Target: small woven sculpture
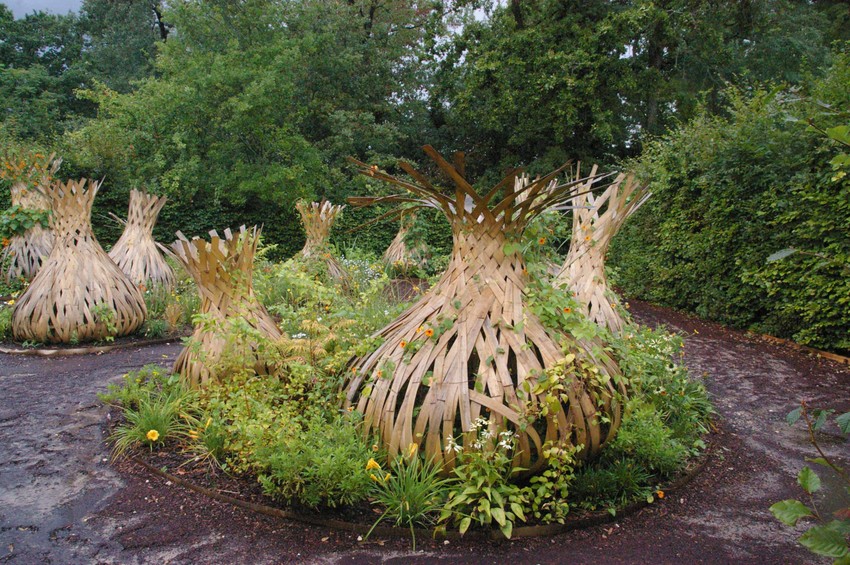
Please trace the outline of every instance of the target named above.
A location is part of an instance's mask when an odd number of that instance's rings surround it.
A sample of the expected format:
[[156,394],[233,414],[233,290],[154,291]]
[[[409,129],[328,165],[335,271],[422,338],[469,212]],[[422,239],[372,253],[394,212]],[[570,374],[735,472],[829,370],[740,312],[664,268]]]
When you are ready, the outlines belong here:
[[382,260],[386,268],[391,269],[395,269],[403,273],[408,273],[413,267],[423,267],[425,264],[425,246],[421,243],[412,247],[407,243],[406,239],[416,218],[415,213],[410,212],[401,215],[399,221],[399,229],[395,237],[383,254]]
[[142,325],[146,316],[146,307],[141,293],[134,283],[116,266],[99,244],[92,231],[90,221],[92,204],[101,183],[83,180],[64,183],[55,182],[44,190],[51,205],[50,225],[55,237],[54,247],[30,285],[15,306],[12,317],[13,336],[20,341],[53,342],[89,341],[130,334]]
[[[16,179],[11,186],[11,205],[34,210],[49,210],[50,205],[43,191],[51,182],[62,161],[51,155],[45,158],[37,153],[34,158],[6,163],[6,176]],[[40,268],[43,260],[49,255],[54,243],[53,233],[38,223],[21,234],[11,237],[0,258],[0,263],[9,258],[9,264],[5,274],[5,279],[7,283],[19,278],[30,280],[34,277]]]
[[[357,161],[362,173],[404,188],[415,196],[397,195],[395,202],[414,202],[443,211],[451,223],[454,243],[450,264],[438,283],[407,311],[377,334],[385,340],[373,353],[352,361],[346,401],[364,414],[364,430],[380,434],[391,458],[412,443],[421,445],[426,455],[450,469],[454,463],[453,438],[463,433],[463,444],[472,440],[473,422],[483,417],[494,435],[504,427],[516,431],[519,443],[513,464],[534,473],[543,466],[542,448],[546,441],[583,445],[582,455],[596,453],[618,428],[621,410],[617,393],[619,369],[599,344],[548,331],[523,302],[528,278],[518,242],[527,224],[544,210],[570,199],[582,180],[555,187],[549,185],[561,170],[527,184],[527,197],[519,201],[513,174],[481,196],[462,176],[462,167],[451,165],[430,146],[424,149],[455,186],[451,192],[440,191],[423,175],[405,163],[400,165],[414,180],[401,180]],[[544,392],[534,389],[546,371],[566,371],[567,386],[562,401],[551,407]],[[354,205],[393,201],[393,197],[367,198],[348,199]],[[549,413],[526,426],[528,415],[539,414],[544,405]]]
[[[558,282],[569,286],[579,302],[585,306],[588,317],[601,326],[608,327],[613,333],[620,333],[625,323],[618,309],[619,300],[608,284],[605,272],[605,258],[611,241],[628,217],[636,211],[651,195],[647,190],[647,185],[640,185],[632,175],[619,174],[611,185],[597,197],[590,192],[590,180],[573,200],[573,223],[570,249],[558,277]],[[593,166],[591,177],[595,176],[597,168]]]
[[[181,232],[177,233],[178,239],[171,246],[176,256],[193,278],[201,298],[200,313],[207,317],[207,322],[197,325],[189,343],[176,360],[173,371],[181,375],[184,382],[193,387],[200,387],[212,382],[219,382],[225,375],[216,374],[215,368],[227,346],[227,322],[240,318],[264,337],[273,340],[279,339],[282,334],[266,310],[258,301],[253,291],[253,262],[261,231],[256,226],[249,230],[242,226],[237,234],[233,234],[229,228],[225,230],[223,239],[214,231],[210,232],[211,238],[210,242],[195,237],[189,242]],[[258,374],[268,374],[271,368],[253,343],[254,361],[253,370]]]
[[327,199],[320,202],[305,203],[303,200],[296,203],[296,208],[300,214],[306,234],[306,242],[300,254],[304,259],[313,259],[322,261],[326,264],[329,276],[336,281],[344,281],[348,279],[348,274],[345,269],[333,255],[328,242],[330,232],[335,221],[345,207],[344,205],[332,205]]
[[153,238],[153,229],[160,211],[168,199],[164,196],[159,197],[133,189],[130,194],[128,218],[122,235],[108,254],[113,260],[132,281],[138,285],[155,285],[164,287],[170,290],[174,288],[175,280],[173,271],[159,251]]

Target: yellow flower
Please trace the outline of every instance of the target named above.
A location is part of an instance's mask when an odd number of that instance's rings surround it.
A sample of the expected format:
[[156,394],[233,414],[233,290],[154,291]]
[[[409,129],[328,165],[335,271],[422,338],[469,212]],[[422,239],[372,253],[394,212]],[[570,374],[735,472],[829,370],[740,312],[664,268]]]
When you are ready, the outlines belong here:
[[419,326],[416,331],[416,333],[421,333],[423,330],[423,326]]
[[15,300],[13,299],[12,299],[7,302],[8,307],[9,306],[11,306],[15,304]]
[[407,458],[412,458],[416,453],[418,449],[418,445],[415,443],[411,443],[408,447],[407,454]]
[[158,440],[160,436],[159,432],[156,429],[152,429],[147,432],[146,437],[149,441],[154,442]]
[[421,290],[420,287],[414,285],[412,289],[413,291],[418,293]]
[[380,465],[376,462],[374,458],[370,458],[366,466],[366,470],[379,470],[381,469]]
[[370,479],[376,482],[379,482],[379,480],[377,476],[373,474],[370,473]]
[[391,474],[390,473],[386,473],[384,477],[383,481],[386,482],[391,478]]

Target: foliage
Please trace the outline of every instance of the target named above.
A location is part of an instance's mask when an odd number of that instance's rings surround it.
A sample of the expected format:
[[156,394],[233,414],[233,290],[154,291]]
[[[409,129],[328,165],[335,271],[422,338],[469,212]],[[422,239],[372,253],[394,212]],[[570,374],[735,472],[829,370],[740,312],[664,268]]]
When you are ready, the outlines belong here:
[[3,302],[0,306],[0,341],[8,340],[12,338],[12,307]]
[[[748,93],[726,90],[728,117],[716,117],[703,110],[695,119],[647,148],[639,164],[640,173],[651,179],[653,196],[625,227],[612,245],[611,261],[619,270],[619,282],[627,293],[736,326],[786,337],[817,347],[842,350],[850,346],[847,335],[850,289],[845,267],[850,250],[849,180],[834,173],[829,162],[835,158],[835,146],[807,124],[810,116],[825,130],[845,122],[850,105],[845,86],[850,77],[850,57],[840,52],[824,78],[808,78],[800,91],[756,89]],[[808,251],[783,261],[767,261],[778,251],[789,247]]]
[[25,208],[19,205],[14,205],[7,209],[0,212],[0,243],[2,243],[2,247],[7,247],[11,237],[21,235],[36,225],[40,225],[44,227],[48,227],[49,221],[49,212],[45,210],[38,210]]
[[110,436],[113,445],[112,458],[116,459],[122,457],[129,449],[141,446],[153,447],[164,445],[167,440],[183,440],[189,437],[190,430],[197,426],[195,402],[196,398],[193,392],[183,389],[176,375],[169,375],[156,365],[150,365],[137,372],[125,375],[123,387],[110,384],[107,394],[100,395],[101,400],[113,404],[118,403],[122,410],[124,421],[117,426]]
[[543,455],[546,460],[546,466],[542,473],[532,477],[526,490],[528,513],[544,523],[558,522],[563,524],[569,511],[568,495],[575,476],[576,454],[580,446],[559,446],[550,444],[544,447]]
[[293,437],[267,446],[257,452],[257,465],[262,469],[258,474],[258,478],[266,494],[286,500],[296,500],[308,507],[350,505],[366,498],[371,490],[372,482],[362,463],[372,455],[371,445],[363,441],[357,420],[347,415],[340,415],[329,420],[319,417],[309,419],[303,429]]
[[[799,542],[811,552],[822,556],[834,558],[836,564],[845,564],[850,562],[850,507],[839,509],[834,513],[835,519],[829,520],[818,510],[814,494],[821,490],[822,484],[818,475],[809,467],[805,465],[798,474],[797,481],[799,485],[808,496],[809,506],[795,499],[784,500],[771,505],[770,510],[777,519],[789,526],[796,526],[801,519],[814,518],[821,524],[811,526],[800,536]],[[800,407],[788,414],[787,421],[792,426],[802,417],[807,427],[811,443],[820,456],[806,461],[826,467],[838,475],[846,490],[850,495],[850,475],[831,458],[824,453],[817,440],[816,433],[823,428],[832,414],[832,410],[811,410],[804,401]],[[850,411],[835,418],[834,422],[845,437],[850,433]]]
[[440,521],[455,524],[461,534],[465,533],[473,523],[489,527],[495,521],[504,536],[510,539],[515,521],[525,521],[524,507],[528,502],[525,491],[512,481],[511,475],[520,470],[511,468],[511,453],[516,447],[515,435],[507,430],[496,433],[491,431],[487,420],[480,418],[473,422],[470,434],[474,437],[470,449],[461,450],[457,444],[449,443],[449,448],[457,452],[457,460],[454,471],[457,481],[452,485],[440,516]]
[[419,455],[416,444],[411,444],[405,454],[398,456],[388,467],[388,471],[384,471],[374,459],[370,459],[366,466],[367,471],[372,470],[369,476],[374,483],[374,503],[383,506],[384,510],[367,534],[366,539],[378,524],[385,519],[395,520],[395,526],[406,526],[410,528],[413,548],[415,552],[415,525],[432,525],[436,523],[437,514],[444,505],[451,479],[440,478],[441,467],[430,462],[423,462]]

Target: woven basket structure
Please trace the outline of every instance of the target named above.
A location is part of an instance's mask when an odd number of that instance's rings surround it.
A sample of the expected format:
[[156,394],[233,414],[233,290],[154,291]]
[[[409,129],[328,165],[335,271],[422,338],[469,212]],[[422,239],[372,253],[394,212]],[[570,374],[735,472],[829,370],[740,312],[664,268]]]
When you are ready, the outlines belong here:
[[[201,298],[200,313],[211,319],[211,324],[199,324],[195,329],[190,341],[177,358],[173,370],[191,387],[202,387],[212,382],[220,382],[224,376],[216,374],[215,367],[228,344],[224,333],[229,320],[241,318],[253,329],[271,340],[278,340],[282,334],[266,310],[258,301],[253,291],[253,262],[261,232],[256,226],[248,230],[243,225],[235,235],[230,229],[225,229],[223,239],[214,231],[209,232],[212,239],[208,242],[196,237],[190,241],[181,232],[177,233],[178,238],[171,246],[175,255],[195,281]],[[253,367],[257,374],[269,374],[271,368],[253,346],[255,362]]]
[[[92,204],[101,183],[91,180],[83,180],[64,183],[55,182],[44,190],[51,205],[50,226],[56,239],[52,250],[30,285],[15,306],[12,317],[13,334],[16,340],[61,343],[95,340],[125,335],[135,332],[143,323],[146,316],[146,307],[140,290],[115,264],[99,244],[92,231],[90,221]],[[109,310],[112,314],[105,314],[101,310]]]
[[348,277],[348,273],[331,252],[329,244],[329,235],[335,221],[345,207],[344,205],[333,205],[328,201],[324,199],[320,202],[313,202],[309,203],[302,201],[296,202],[296,208],[299,212],[306,235],[306,242],[299,255],[305,259],[312,259],[322,261],[326,264],[329,276],[336,281],[345,281]]
[[[633,176],[620,173],[613,183],[596,197],[590,190],[589,182],[573,200],[573,223],[570,249],[558,276],[558,284],[567,284],[580,303],[585,306],[588,317],[599,325],[608,328],[615,333],[620,333],[625,323],[619,311],[619,299],[609,286],[605,272],[605,259],[611,241],[628,217],[636,211],[652,195],[647,190],[647,185],[640,185]],[[591,172],[591,178],[597,173],[595,165]]]
[[396,235],[382,256],[382,261],[386,268],[395,268],[405,272],[414,267],[423,267],[425,264],[424,251],[424,245],[420,244],[412,248],[406,241],[407,236],[416,218],[414,212],[409,212],[405,214],[402,214],[399,220],[399,229]]
[[[51,231],[37,224],[22,234],[11,237],[8,245],[0,256],[0,262],[9,260],[8,267],[4,275],[7,283],[19,278],[30,280],[36,275],[44,259],[49,255],[54,243],[54,237]],[[11,185],[11,204],[34,210],[50,210],[50,205],[44,193],[44,187],[50,185],[56,172],[61,164],[61,160],[51,155],[44,160],[37,159],[30,162],[20,161],[29,170],[20,172],[19,176],[26,176],[29,180],[21,180]]]
[[[543,210],[567,201],[580,180],[546,191],[560,170],[526,185],[527,197],[519,203],[512,174],[482,196],[462,177],[462,167],[451,165],[430,146],[424,149],[454,184],[454,191],[444,192],[407,164],[400,165],[414,180],[402,180],[358,162],[362,173],[406,189],[415,196],[399,195],[397,202],[419,201],[420,205],[442,209],[452,226],[453,248],[450,264],[438,283],[407,311],[377,334],[385,340],[373,353],[351,361],[346,402],[364,414],[365,431],[378,432],[392,457],[413,442],[448,469],[455,465],[451,439],[463,434],[461,445],[472,441],[473,421],[484,417],[494,435],[505,427],[516,431],[519,444],[513,463],[533,474],[543,466],[542,445],[548,441],[581,445],[584,457],[597,452],[615,433],[620,421],[620,379],[617,364],[596,344],[547,330],[525,305],[523,293],[528,281],[524,261],[517,245],[506,248],[507,243],[518,240],[527,224]],[[570,380],[565,401],[532,425],[523,425],[526,416],[540,410],[546,394],[530,391],[544,372],[566,362],[565,350],[605,377],[589,385],[580,375]],[[368,205],[369,197],[349,199],[356,205]],[[388,201],[387,196],[373,200]]]
[[108,254],[113,260],[132,281],[138,285],[155,285],[173,289],[175,284],[175,277],[173,271],[160,252],[153,238],[153,229],[160,211],[167,201],[167,197],[154,195],[133,189],[130,193],[128,216],[122,235]]

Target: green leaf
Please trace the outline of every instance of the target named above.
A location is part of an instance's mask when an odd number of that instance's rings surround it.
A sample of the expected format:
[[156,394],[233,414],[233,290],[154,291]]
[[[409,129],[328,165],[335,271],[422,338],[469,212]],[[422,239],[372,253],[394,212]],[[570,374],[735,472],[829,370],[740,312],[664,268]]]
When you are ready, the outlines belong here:
[[798,484],[809,494],[816,492],[821,489],[821,481],[817,474],[808,467],[803,467],[798,474],[797,479]]
[[511,538],[512,532],[513,523],[509,521],[508,521],[500,528],[505,537],[509,539]]
[[850,434],[850,411],[840,415],[835,418],[836,423],[843,434]]
[[786,420],[789,425],[794,425],[798,421],[801,416],[802,411],[802,407],[798,407],[787,414]]
[[828,557],[839,558],[847,557],[850,552],[846,541],[843,534],[835,529],[828,526],[815,526],[806,531],[799,539],[799,543],[814,553]]
[[769,509],[775,518],[787,525],[792,526],[796,525],[797,521],[802,518],[813,516],[811,510],[799,501],[791,499],[778,502],[772,505]]
[[516,502],[512,502],[510,506],[514,514],[522,521],[526,521],[523,510],[522,506]]
[[496,521],[500,526],[504,526],[506,522],[506,518],[504,510],[500,508],[492,508],[490,511],[492,518],[496,520]]
[[776,252],[768,256],[766,260],[767,263],[771,263],[785,258],[797,252],[798,250],[794,248],[787,248]]
[[471,524],[471,517],[466,517],[461,520],[461,521],[459,525],[459,532],[461,535],[465,533],[467,531]]

